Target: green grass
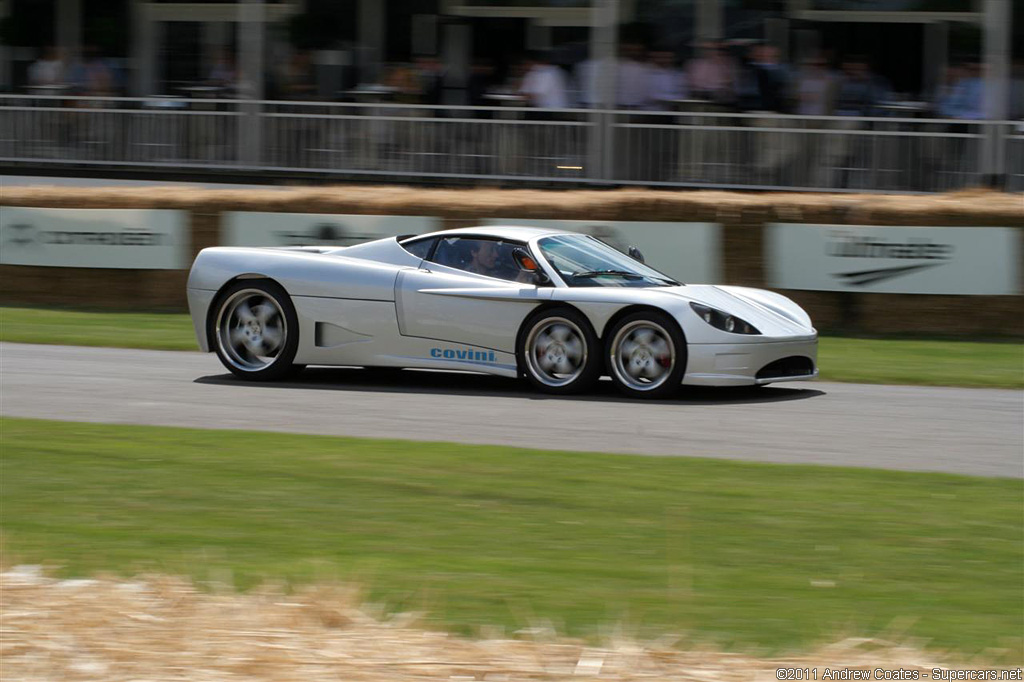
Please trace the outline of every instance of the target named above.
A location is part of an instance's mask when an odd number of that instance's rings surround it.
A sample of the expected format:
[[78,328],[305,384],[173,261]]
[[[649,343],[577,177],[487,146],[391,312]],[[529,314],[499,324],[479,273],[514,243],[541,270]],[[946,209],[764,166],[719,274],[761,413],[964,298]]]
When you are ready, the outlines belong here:
[[[823,337],[820,342],[819,361],[822,380],[846,382],[1024,388],[1024,344],[1017,342],[989,342]],[[197,346],[189,317],[183,314],[105,313],[26,308],[0,307],[0,341],[175,350],[195,350]]]
[[189,316],[181,313],[127,313],[93,312],[47,308],[0,307],[0,341],[10,342],[134,348],[161,350],[197,350],[198,346]]
[[970,653],[1005,646],[1014,660],[1021,658],[1024,623],[1024,488],[1019,480],[670,458],[654,458],[377,440],[2,419],[0,462],[4,563],[38,562],[56,565],[64,576],[155,571],[192,576],[201,581],[228,574],[243,589],[265,580],[354,582],[391,609],[425,609],[437,625],[468,633],[487,623],[515,629],[547,621],[563,634],[589,636],[619,624],[638,637],[676,631],[731,649],[789,650],[807,648],[840,636],[890,634],[923,638],[928,646]]
[[1024,344],[1017,342],[980,342],[940,340],[879,339],[829,337],[822,337],[819,344],[819,362],[822,380],[869,383],[971,386],[1001,388],[1024,388]]

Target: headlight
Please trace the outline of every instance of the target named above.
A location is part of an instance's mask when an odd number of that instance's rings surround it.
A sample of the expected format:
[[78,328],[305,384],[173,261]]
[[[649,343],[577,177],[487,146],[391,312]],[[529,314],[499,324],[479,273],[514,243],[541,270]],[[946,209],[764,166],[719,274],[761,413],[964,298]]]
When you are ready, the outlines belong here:
[[709,307],[691,301],[690,305],[694,312],[708,324],[718,329],[731,333],[753,335],[759,335],[760,331],[745,321],[739,318]]

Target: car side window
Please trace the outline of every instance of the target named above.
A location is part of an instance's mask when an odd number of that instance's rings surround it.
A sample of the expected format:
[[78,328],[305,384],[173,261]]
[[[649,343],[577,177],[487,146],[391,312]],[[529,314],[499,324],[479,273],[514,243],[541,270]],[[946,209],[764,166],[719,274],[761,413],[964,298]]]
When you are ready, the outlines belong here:
[[436,237],[416,240],[409,240],[399,243],[403,248],[414,256],[424,259],[428,256],[432,247],[436,240]]
[[454,236],[440,238],[431,260],[439,264],[465,271],[505,280],[526,282],[529,278],[529,274],[522,271],[517,265],[513,256],[514,249],[522,245],[498,240]]

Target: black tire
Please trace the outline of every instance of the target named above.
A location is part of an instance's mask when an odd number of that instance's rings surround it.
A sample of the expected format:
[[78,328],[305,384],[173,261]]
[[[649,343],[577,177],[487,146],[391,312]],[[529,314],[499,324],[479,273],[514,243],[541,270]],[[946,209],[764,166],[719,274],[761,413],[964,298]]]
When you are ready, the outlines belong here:
[[603,367],[600,341],[586,318],[574,309],[566,307],[546,309],[532,315],[524,322],[517,339],[516,352],[517,361],[521,372],[533,386],[546,393],[563,395],[581,392],[591,388],[600,377]]
[[[685,373],[687,360],[687,348],[684,336],[677,322],[667,314],[655,311],[642,311],[628,315],[615,323],[606,336],[605,355],[608,373],[619,390],[628,396],[649,399],[657,399],[669,397],[677,392]],[[626,343],[633,343],[634,350],[628,353],[630,347]]]
[[298,321],[294,306],[284,288],[270,280],[238,280],[226,287],[218,296],[208,314],[208,329],[212,347],[223,365],[235,375],[247,380],[260,381],[278,380],[291,376],[304,367],[293,363],[298,348],[299,336]]

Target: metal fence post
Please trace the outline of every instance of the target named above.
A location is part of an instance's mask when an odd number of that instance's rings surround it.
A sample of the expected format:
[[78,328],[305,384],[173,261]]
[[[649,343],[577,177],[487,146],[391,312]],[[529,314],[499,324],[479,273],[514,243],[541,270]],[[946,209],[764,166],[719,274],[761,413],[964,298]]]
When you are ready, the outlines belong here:
[[1000,145],[1002,126],[996,122],[1006,120],[1008,116],[1010,82],[1011,36],[1011,0],[983,0],[983,46],[985,70],[984,75],[984,115],[990,122],[985,128],[981,172],[986,184],[1000,184],[1004,170],[1002,151]]
[[241,33],[239,44],[240,58],[238,62],[241,68],[238,80],[242,98],[249,101],[242,104],[239,109],[238,129],[237,133],[238,145],[236,160],[247,166],[259,166],[262,158],[261,102],[264,98],[263,77],[263,61],[265,26],[264,0],[245,0],[239,6]]
[[591,15],[590,68],[596,72],[591,82],[582,83],[584,89],[596,85],[596,101],[590,103],[597,108],[590,114],[590,126],[587,177],[607,180],[612,178],[614,151],[614,140],[612,136],[612,126],[613,116],[607,112],[614,108],[615,99],[618,16],[618,0],[594,0]]

